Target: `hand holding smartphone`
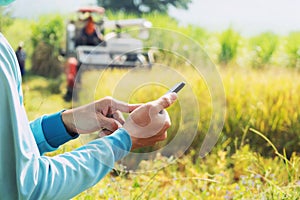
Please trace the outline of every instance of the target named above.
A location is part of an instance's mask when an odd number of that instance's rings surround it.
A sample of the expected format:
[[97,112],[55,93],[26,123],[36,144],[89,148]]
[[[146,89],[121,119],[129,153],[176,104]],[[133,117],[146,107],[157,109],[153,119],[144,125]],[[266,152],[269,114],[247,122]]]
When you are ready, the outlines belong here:
[[[181,82],[177,84],[170,89],[166,94],[172,93],[173,92],[177,93],[184,87],[186,83],[185,82]],[[158,113],[162,114],[163,110],[162,110]]]

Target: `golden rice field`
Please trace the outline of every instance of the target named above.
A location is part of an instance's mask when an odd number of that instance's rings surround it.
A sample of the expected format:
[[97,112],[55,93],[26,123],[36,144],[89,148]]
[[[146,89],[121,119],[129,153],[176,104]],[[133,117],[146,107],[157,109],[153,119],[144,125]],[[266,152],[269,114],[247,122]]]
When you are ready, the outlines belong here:
[[[205,134],[212,111],[209,93],[205,81],[194,75],[192,69],[187,70],[175,69],[187,78],[187,87],[179,93],[179,101],[168,110],[172,121],[172,127],[169,132],[169,141],[173,138],[175,134],[180,134],[182,130],[190,130],[194,123],[183,123],[177,116],[186,117],[187,122],[194,120],[188,117],[193,108],[182,111],[183,104],[190,103],[190,94],[194,96],[201,111],[197,129],[197,134],[187,153],[179,158],[158,155],[156,159],[151,161],[142,161],[139,166],[140,170],[147,171],[163,164],[167,166],[154,171],[142,173],[113,173],[107,176],[95,186],[79,195],[74,199],[300,199],[300,158],[298,154],[299,141],[300,111],[299,105],[300,99],[300,81],[298,72],[290,69],[276,68],[261,70],[245,69],[230,67],[220,69],[226,97],[226,114],[224,127],[216,145],[206,157],[200,159],[198,151],[203,138],[201,134]],[[90,100],[87,96],[91,94],[91,99],[100,98],[108,95],[132,102],[144,102],[160,97],[176,80],[163,74],[156,78],[165,80],[165,84],[147,84],[134,90],[128,89],[134,86],[120,84],[126,76],[145,77],[140,74],[145,72],[148,77],[157,74],[147,70],[134,71],[129,73],[125,70],[112,69],[100,72],[90,71],[83,74],[80,92],[82,101]],[[25,81],[23,87],[25,98],[25,104],[29,118],[33,119],[41,114],[70,107],[72,104],[62,101],[62,94],[53,94],[45,89],[53,83],[43,78],[35,76],[29,76]],[[64,145],[58,151],[48,154],[53,155],[74,149],[81,144],[81,140],[77,139]],[[130,94],[120,94],[125,90]],[[65,85],[61,85],[62,92]],[[162,143],[159,147],[166,145]]]

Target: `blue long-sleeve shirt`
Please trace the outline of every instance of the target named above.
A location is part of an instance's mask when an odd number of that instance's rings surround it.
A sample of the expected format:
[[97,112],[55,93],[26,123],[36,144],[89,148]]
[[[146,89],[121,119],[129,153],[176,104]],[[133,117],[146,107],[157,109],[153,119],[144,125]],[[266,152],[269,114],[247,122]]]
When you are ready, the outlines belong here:
[[[47,123],[52,120],[44,116],[34,121],[29,124],[23,104],[23,99],[21,84],[21,76],[18,67],[16,57],[13,50],[0,32],[0,114],[0,198],[5,200],[10,199],[69,199],[95,184],[109,172],[116,161],[126,156],[131,147],[131,140],[126,130],[122,129],[115,131],[112,135],[99,139],[93,141],[73,151],[52,157],[43,156],[44,152],[55,150],[58,145],[68,140],[67,135],[60,138],[59,131],[66,131],[60,128],[51,134],[51,129],[47,129]],[[55,114],[52,123],[63,124],[59,119],[59,114]],[[56,139],[61,142],[55,143]]]
[[52,151],[69,140],[77,138],[80,135],[76,134],[76,135],[72,137],[67,131],[62,121],[61,114],[63,112],[59,112],[49,115],[45,115],[29,123],[32,130],[34,136],[40,152],[40,154],[44,154],[46,152]]

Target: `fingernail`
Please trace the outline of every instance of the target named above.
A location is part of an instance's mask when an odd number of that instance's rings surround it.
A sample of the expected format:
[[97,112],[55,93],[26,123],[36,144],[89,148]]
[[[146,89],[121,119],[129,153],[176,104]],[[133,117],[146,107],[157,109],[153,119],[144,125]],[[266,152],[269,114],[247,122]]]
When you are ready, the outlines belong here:
[[171,94],[171,99],[173,100],[177,99],[177,93],[173,92]]

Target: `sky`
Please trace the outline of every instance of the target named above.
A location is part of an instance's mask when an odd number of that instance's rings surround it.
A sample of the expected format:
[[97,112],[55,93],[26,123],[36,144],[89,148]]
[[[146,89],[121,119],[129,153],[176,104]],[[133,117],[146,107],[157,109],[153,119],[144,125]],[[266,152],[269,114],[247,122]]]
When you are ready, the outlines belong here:
[[10,9],[13,11],[13,15],[18,17],[27,18],[36,18],[41,15],[43,14],[50,13],[66,13],[74,11],[81,6],[93,4],[97,3],[96,2],[95,0],[16,0],[15,2],[10,5]]
[[242,33],[247,35],[255,34],[266,31],[272,31],[281,34],[286,34],[292,31],[300,31],[300,0],[194,0],[192,5],[190,5],[189,12],[185,11],[173,9],[170,10],[170,15],[174,16],[179,19],[183,23],[189,23],[201,26],[209,29],[210,30],[223,30],[231,26],[233,27]]
[[[272,31],[279,34],[286,34],[292,31],[300,31],[300,0],[193,0],[193,3],[189,7],[189,11],[171,8],[169,14],[180,21],[182,25],[193,24],[212,31],[221,31],[231,26],[242,34],[247,35],[254,35],[266,31]],[[83,5],[95,4],[96,0],[16,0],[16,2],[11,5],[9,9],[13,10],[14,15],[18,17],[35,18],[42,14],[54,12],[61,13],[71,12]]]

